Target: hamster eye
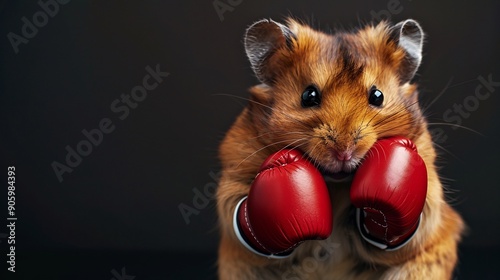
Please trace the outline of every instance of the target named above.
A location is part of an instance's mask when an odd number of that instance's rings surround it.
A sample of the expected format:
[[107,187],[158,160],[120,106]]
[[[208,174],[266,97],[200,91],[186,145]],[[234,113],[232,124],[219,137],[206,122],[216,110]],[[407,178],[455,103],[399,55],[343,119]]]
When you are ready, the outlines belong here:
[[321,95],[319,91],[316,87],[312,86],[308,86],[302,94],[301,99],[301,103],[304,108],[312,107],[320,105],[321,101]]
[[370,104],[374,106],[379,107],[383,104],[384,98],[384,96],[382,92],[374,86],[371,87],[369,94],[369,100],[368,98],[369,104]]

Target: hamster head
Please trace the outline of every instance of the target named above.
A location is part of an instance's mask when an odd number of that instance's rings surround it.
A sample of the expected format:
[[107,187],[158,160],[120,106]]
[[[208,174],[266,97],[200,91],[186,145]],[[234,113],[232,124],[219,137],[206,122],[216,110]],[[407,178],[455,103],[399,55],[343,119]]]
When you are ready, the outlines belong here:
[[293,20],[288,20],[286,25],[270,20],[261,20],[248,27],[244,40],[245,49],[255,75],[262,83],[251,88],[251,101],[248,108],[251,121],[263,146],[300,149],[318,166],[326,173],[339,174],[352,172],[377,139],[397,135],[413,139],[421,133],[424,121],[419,107],[416,86],[411,83],[422,57],[423,32],[418,22],[407,20],[394,25],[384,22],[351,32],[338,32],[327,34]]

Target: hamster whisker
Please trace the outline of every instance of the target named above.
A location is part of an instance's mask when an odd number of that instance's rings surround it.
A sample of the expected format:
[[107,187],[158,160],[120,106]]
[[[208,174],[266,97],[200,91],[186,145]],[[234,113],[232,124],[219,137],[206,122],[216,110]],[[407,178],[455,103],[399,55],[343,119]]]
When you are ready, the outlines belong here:
[[457,156],[447,149],[445,148],[441,145],[437,143],[433,142],[433,145],[442,150],[453,157],[457,160],[463,163],[463,160],[461,159]]
[[307,141],[304,141],[304,142],[297,145],[295,145],[291,148],[289,149],[294,150],[299,149],[301,147],[307,144]]
[[[382,111],[383,110],[378,110],[370,119],[365,125],[365,127],[368,127],[371,123]],[[388,107],[392,106],[392,104],[388,103],[390,104],[385,105]],[[369,107],[367,107],[366,110],[369,110]]]
[[443,94],[450,89],[455,87],[464,85],[472,82],[477,81],[477,78],[472,79],[457,83],[452,85],[452,82],[454,78],[453,75],[448,81],[442,90],[427,104],[422,108],[422,113],[427,113],[427,111]]
[[373,127],[377,127],[375,128],[381,127],[387,125],[391,125],[391,123],[400,118],[405,116],[405,113],[403,112],[394,112],[396,113],[391,113],[391,114],[381,119],[375,123],[374,122]]
[[222,96],[235,98],[243,100],[254,103],[255,104],[262,106],[271,110],[275,110],[275,109],[269,106],[251,99],[244,97],[242,97],[237,95],[221,93],[212,94],[215,96]]
[[[280,149],[278,152],[280,152],[284,150],[298,142],[307,140],[309,138],[302,138],[298,139],[287,145]],[[294,147],[296,148],[292,148],[292,149],[296,149],[298,146]],[[306,143],[306,142],[300,145],[299,146],[300,146]]]
[[485,135],[471,128],[456,124],[443,122],[434,122],[432,123],[428,123],[429,126],[434,125],[438,125],[449,126],[457,128],[459,128],[472,132],[476,134],[484,137]]
[[259,152],[272,146],[275,145],[285,142],[289,141],[287,140],[282,140],[284,141],[280,141],[269,144],[255,151],[243,159],[236,167],[237,168],[244,162]]
[[[277,110],[279,109],[274,108],[273,110],[274,112],[278,112],[280,113],[289,120],[298,124],[307,129],[309,129],[311,126],[305,122],[299,119],[297,119],[283,111]],[[250,111],[250,112],[248,113],[253,114],[255,113]]]
[[399,117],[403,117],[407,115],[407,112],[404,110],[408,107],[402,105],[395,108],[393,108],[393,112],[391,112],[386,116],[374,124],[372,125],[375,127],[386,124],[387,123],[398,119]]
[[[243,97],[236,95],[222,93],[218,93],[216,94],[212,94],[215,96],[221,96],[230,97],[247,101],[252,103],[263,107],[268,109],[272,111],[278,111],[277,109],[269,106],[260,102],[253,100],[249,98]],[[307,128],[308,128],[311,126],[306,123],[300,120],[296,119],[291,116],[287,115],[289,114],[284,114],[288,119],[298,123],[302,125]],[[284,111],[279,111],[282,112]]]
[[[290,131],[288,132],[280,133],[279,132],[280,136],[287,135],[296,134],[304,136],[312,136],[310,133],[297,131]],[[258,139],[277,132],[272,131],[268,131],[270,132],[263,133],[258,135],[254,137],[248,138],[248,141],[246,142],[250,142],[252,140]]]
[[313,153],[316,148],[321,144],[321,142],[317,142],[313,148],[312,148],[310,152],[307,153],[308,155],[312,160],[313,161],[313,165],[317,168],[321,167],[320,166],[320,165],[318,161],[319,160],[318,158],[313,156]]
[[386,128],[385,126],[382,130],[377,130],[378,134],[384,134],[387,132],[400,128],[408,126],[411,126],[415,123],[413,122],[415,121],[411,120],[407,122],[404,122],[396,124],[391,124],[393,123],[386,124]]
[[[236,167],[237,168],[244,162],[253,156],[261,151],[266,149],[272,146],[282,143],[290,141],[290,139],[288,139],[286,140],[278,141],[267,145],[255,151],[243,159]],[[292,145],[295,143],[299,141],[307,140],[307,138],[303,137],[305,138],[301,138],[294,141],[290,144],[286,146]],[[280,151],[284,149],[286,148],[282,148]]]

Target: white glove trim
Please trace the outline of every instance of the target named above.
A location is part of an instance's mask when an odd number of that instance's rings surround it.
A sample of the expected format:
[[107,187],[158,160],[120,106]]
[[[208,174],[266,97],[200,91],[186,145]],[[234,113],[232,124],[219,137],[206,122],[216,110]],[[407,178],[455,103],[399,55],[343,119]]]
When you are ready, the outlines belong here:
[[248,244],[242,235],[238,226],[238,213],[241,205],[247,198],[247,196],[246,196],[240,200],[236,206],[233,216],[233,228],[236,236],[242,245],[250,251],[260,256],[261,256],[274,259],[281,259],[286,258],[290,255],[281,256],[283,255],[264,254],[252,248],[250,244]]

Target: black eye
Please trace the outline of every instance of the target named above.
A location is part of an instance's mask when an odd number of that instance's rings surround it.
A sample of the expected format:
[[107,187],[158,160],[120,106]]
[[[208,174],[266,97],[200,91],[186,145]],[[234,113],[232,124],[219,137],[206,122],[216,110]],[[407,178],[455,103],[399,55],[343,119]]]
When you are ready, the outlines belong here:
[[312,86],[308,86],[302,94],[301,100],[302,107],[306,108],[320,105],[321,101],[321,95],[319,91],[316,87]]
[[374,86],[370,89],[369,96],[369,100],[368,98],[369,104],[370,104],[374,106],[379,107],[383,104],[384,98],[383,93],[378,89]]

